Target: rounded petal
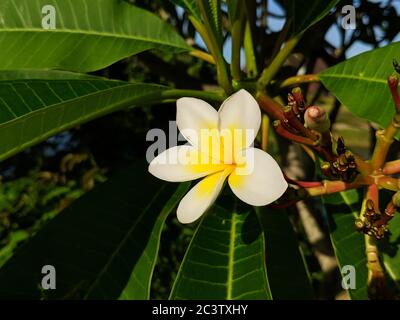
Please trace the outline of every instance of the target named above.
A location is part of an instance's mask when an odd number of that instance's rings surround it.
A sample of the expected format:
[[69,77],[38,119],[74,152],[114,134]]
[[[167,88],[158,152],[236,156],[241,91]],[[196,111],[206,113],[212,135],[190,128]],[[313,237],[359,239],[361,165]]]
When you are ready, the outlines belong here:
[[281,169],[273,158],[267,153],[259,149],[249,148],[244,151],[245,164],[241,166],[237,166],[228,179],[229,184],[233,192],[238,198],[247,203],[254,206],[264,206],[280,198],[287,189],[288,185],[283,176]]
[[240,150],[249,147],[253,142],[259,130],[261,123],[261,113],[260,108],[257,102],[251,94],[245,90],[243,88],[226,99],[218,111],[219,115],[219,127],[220,131],[227,130],[241,130],[244,140],[242,141],[235,140],[235,145],[240,144],[240,146],[235,146],[235,150]]
[[212,160],[205,155],[199,153],[193,146],[187,145],[173,147],[163,152],[153,159],[149,165],[148,170],[151,174],[158,178],[166,181],[175,182],[191,181],[225,169],[227,167]]
[[215,173],[204,178],[191,189],[184,197],[181,201],[177,209],[177,217],[180,223],[187,224],[193,222],[202,216],[202,214],[210,208],[215,201],[222,189],[225,179],[234,168],[228,168],[221,172]]
[[177,113],[176,120],[178,128],[187,141],[189,141],[193,146],[198,147],[200,146],[200,139],[202,131],[210,129],[218,130],[218,112],[209,104],[201,99],[185,97],[177,100]]

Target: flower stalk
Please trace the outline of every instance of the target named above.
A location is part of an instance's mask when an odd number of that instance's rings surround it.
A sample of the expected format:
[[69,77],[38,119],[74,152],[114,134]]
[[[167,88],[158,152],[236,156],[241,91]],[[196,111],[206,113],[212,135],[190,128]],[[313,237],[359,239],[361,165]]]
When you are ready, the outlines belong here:
[[292,86],[297,86],[303,84],[307,84],[316,82],[320,82],[320,78],[318,74],[304,74],[306,75],[302,75],[290,77],[284,80],[280,85],[280,87],[281,89]]
[[383,174],[387,175],[396,174],[400,173],[400,160],[393,160],[395,161],[386,162],[383,168]]
[[258,92],[264,92],[266,87],[273,79],[280,69],[283,64],[286,60],[289,55],[296,46],[300,40],[300,36],[296,35],[287,41],[282,49],[281,49],[272,62],[268,67],[264,69],[259,79],[257,84]]
[[191,51],[190,54],[191,55],[194,57],[198,58],[211,64],[215,64],[215,60],[213,56],[208,53],[201,50],[195,49]]
[[192,17],[189,18],[195,28],[201,36],[214,59],[216,63],[217,72],[217,76],[218,82],[227,94],[231,94],[233,90],[230,78],[228,72],[227,65],[222,53],[221,47],[213,31],[204,6],[205,5],[203,1],[197,1],[204,21],[204,24],[198,20]]
[[336,181],[324,180],[321,186],[306,188],[304,188],[304,190],[309,197],[313,197],[331,194],[348,190],[359,188],[362,185],[359,183],[346,183],[342,181]]
[[376,170],[380,169],[384,165],[390,147],[394,140],[394,137],[398,131],[400,127],[400,99],[398,91],[398,87],[399,81],[397,76],[390,76],[388,79],[388,84],[396,110],[396,113],[387,128],[383,130],[378,130],[376,133],[376,138],[377,140],[372,157],[371,164],[373,169]]

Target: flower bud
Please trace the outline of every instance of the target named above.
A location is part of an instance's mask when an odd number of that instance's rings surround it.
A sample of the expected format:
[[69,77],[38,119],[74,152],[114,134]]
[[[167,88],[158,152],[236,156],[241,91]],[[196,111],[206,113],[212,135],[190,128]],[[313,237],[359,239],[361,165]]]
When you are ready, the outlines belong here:
[[389,88],[393,89],[397,89],[399,82],[398,76],[396,75],[392,75],[388,77],[388,84]]
[[300,111],[303,111],[305,108],[305,102],[301,89],[298,87],[294,87],[296,88],[292,89],[292,93],[291,94],[293,98],[296,103],[296,104]]
[[308,107],[305,113],[304,118],[305,124],[308,128],[316,131],[322,133],[328,132],[330,128],[330,121],[328,115],[324,109],[318,106],[312,106]]

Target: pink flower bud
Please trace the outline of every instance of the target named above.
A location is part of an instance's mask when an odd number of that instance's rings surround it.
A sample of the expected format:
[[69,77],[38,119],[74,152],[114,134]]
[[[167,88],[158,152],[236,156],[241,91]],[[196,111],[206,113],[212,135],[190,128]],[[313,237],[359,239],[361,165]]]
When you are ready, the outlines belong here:
[[305,126],[309,128],[318,132],[323,133],[329,131],[330,127],[330,121],[328,115],[324,109],[318,106],[311,106],[309,107],[308,107],[304,115]]
[[392,75],[390,76],[389,76],[388,80],[388,84],[391,89],[397,89],[398,83],[399,85],[399,80],[397,76],[396,75]]

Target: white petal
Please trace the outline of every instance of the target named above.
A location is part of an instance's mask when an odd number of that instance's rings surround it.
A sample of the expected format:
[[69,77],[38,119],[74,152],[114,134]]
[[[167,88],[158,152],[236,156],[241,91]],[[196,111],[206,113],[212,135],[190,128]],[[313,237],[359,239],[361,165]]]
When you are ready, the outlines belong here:
[[185,97],[177,100],[177,113],[176,120],[178,128],[187,141],[189,141],[194,147],[199,147],[200,143],[201,131],[209,129],[218,129],[218,113],[211,105],[204,101],[196,98],[191,98]]
[[236,168],[229,177],[228,181],[232,190],[237,197],[248,204],[256,206],[264,206],[280,198],[287,189],[288,185],[284,178],[280,168],[274,159],[267,153],[259,149],[250,148],[245,150],[244,149],[246,163],[245,165],[236,167]]
[[193,146],[187,145],[173,147],[163,152],[151,161],[148,169],[150,173],[160,179],[172,182],[181,182],[194,180],[219,171],[223,171],[226,167],[226,166],[213,161],[198,152]]
[[181,201],[177,209],[177,217],[179,221],[184,224],[190,223],[196,220],[211,207],[221,191],[226,178],[232,170],[232,168],[228,168],[222,172],[215,173],[204,178],[189,191]]
[[239,129],[243,131],[242,135],[246,138],[242,143],[241,149],[249,147],[253,142],[259,130],[261,123],[261,113],[260,108],[257,102],[251,94],[245,90],[243,88],[226,99],[218,111],[219,115],[219,127],[220,131],[226,130]]

